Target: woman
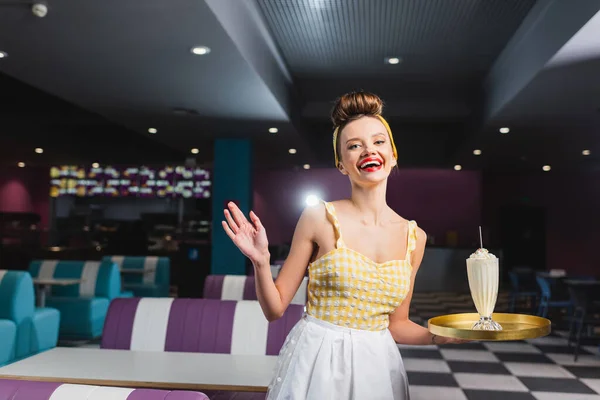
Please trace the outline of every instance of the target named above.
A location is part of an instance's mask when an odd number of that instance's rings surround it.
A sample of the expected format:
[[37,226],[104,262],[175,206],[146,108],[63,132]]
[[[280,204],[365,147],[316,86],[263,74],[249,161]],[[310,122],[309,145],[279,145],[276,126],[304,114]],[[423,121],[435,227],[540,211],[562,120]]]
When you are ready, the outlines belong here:
[[232,202],[224,212],[223,228],[238,247],[254,264],[257,296],[266,318],[271,321],[281,317],[299,287],[308,266],[309,281],[306,313],[289,334],[280,352],[276,374],[269,388],[267,399],[313,399],[317,400],[371,399],[409,399],[407,376],[396,343],[421,345],[455,343],[462,341],[434,336],[425,328],[409,320],[408,315],[414,280],[424,253],[426,234],[415,222],[402,218],[386,204],[386,187],[391,170],[397,166],[397,153],[390,128],[381,115],[383,103],[375,94],[354,91],[339,98],[332,112],[334,127],[333,144],[335,163],[340,172],[349,178],[352,189],[351,198],[304,209],[294,234],[290,252],[276,280],[272,279],[266,232],[257,216],[250,211],[250,223]]

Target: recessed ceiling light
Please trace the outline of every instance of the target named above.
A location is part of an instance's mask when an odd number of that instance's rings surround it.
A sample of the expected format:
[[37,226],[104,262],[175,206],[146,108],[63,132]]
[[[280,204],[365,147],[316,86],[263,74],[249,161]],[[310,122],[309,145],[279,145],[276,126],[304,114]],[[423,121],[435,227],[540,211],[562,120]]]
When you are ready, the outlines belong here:
[[393,65],[398,64],[401,62],[401,58],[397,57],[388,57],[390,58],[386,58],[385,61],[386,63],[391,64]]
[[296,154],[297,150],[293,148],[291,148],[288,150],[289,154]]
[[150,134],[155,134],[157,133],[157,129],[155,128],[149,128],[148,131]]
[[509,133],[510,131],[511,130],[507,127],[501,127],[499,130],[500,133],[505,134]]
[[459,171],[463,168],[462,167],[461,165],[455,165],[454,168],[454,170]]
[[191,151],[192,154],[198,154],[199,152],[200,151],[196,148],[192,148]]
[[278,128],[274,127],[270,128],[269,129],[268,131],[270,131],[268,132],[274,134],[278,132]]
[[193,47],[191,50],[192,53],[198,55],[205,55],[211,52],[210,48],[209,48],[205,46],[196,46],[198,47]]
[[545,165],[542,167],[543,171],[547,171],[546,172],[551,170],[551,166],[549,165]]
[[589,156],[591,154],[590,150],[586,149],[582,151],[582,155],[587,156]]
[[35,148],[35,153],[40,154],[41,154],[45,151],[41,148]]
[[25,167],[25,163],[23,162],[18,162],[17,166],[21,168]]
[[309,164],[305,164],[304,163],[303,168],[306,170],[310,169],[310,165]]
[[0,59],[8,57],[8,54],[2,51],[0,51]]
[[99,163],[93,163],[92,166],[94,168],[99,168]]
[[477,156],[481,155],[482,153],[483,152],[479,149],[475,149],[474,151],[473,149],[473,154]]

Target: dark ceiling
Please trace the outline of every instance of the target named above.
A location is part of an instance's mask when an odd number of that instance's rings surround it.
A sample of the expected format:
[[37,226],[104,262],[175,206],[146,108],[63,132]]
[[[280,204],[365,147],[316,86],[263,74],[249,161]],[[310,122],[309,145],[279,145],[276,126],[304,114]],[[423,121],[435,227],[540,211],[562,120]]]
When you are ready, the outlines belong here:
[[[199,148],[198,163],[211,164],[213,139],[224,137],[252,138],[257,168],[292,168],[307,163],[319,167],[332,167],[330,109],[336,97],[349,90],[363,89],[378,93],[386,103],[384,113],[394,130],[402,167],[451,167],[457,163],[468,169],[538,170],[550,163],[553,169],[595,169],[598,149],[600,68],[599,16],[600,0],[579,0],[577,9],[563,0],[179,0],[174,2],[118,0],[96,2],[48,1],[48,15],[42,19],[32,15],[30,2],[0,1],[0,50],[9,56],[0,59],[0,163],[13,165],[18,161],[42,165],[54,163],[142,163],[183,162],[193,147]],[[208,55],[192,55],[190,48],[202,45],[212,49]],[[400,57],[399,64],[385,63],[387,57]],[[499,127],[510,127],[510,134],[499,134]],[[44,147],[43,155],[34,154],[34,147]],[[270,126],[279,128],[278,134],[267,133]],[[482,149],[481,156],[473,156],[473,149]],[[592,151],[590,156],[581,155],[583,148]],[[150,127],[158,129],[156,134],[147,133]],[[293,156],[287,150],[292,147],[298,150]]]

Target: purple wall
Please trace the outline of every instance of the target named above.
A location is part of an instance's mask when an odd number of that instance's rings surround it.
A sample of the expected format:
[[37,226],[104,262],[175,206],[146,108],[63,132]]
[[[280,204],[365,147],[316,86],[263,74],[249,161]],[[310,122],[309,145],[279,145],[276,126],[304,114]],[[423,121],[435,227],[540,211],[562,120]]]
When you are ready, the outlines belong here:
[[[498,245],[499,215],[501,208],[506,205],[519,204],[525,197],[530,205],[543,207],[546,212],[546,243],[547,269],[562,268],[576,274],[598,274],[600,267],[600,253],[596,250],[600,241],[600,172],[594,172],[574,174],[544,173],[525,175],[485,175],[485,180],[478,172],[421,169],[417,170],[401,170],[390,178],[388,185],[388,204],[402,216],[416,220],[430,236],[435,236],[435,244],[445,245],[447,231],[454,230],[458,231],[459,244],[471,247],[478,246],[478,225],[483,222],[485,231],[489,233],[493,245]],[[304,198],[311,192],[328,201],[350,196],[350,188],[347,178],[334,169],[317,169],[306,171],[258,172],[255,178],[254,209],[261,219],[267,231],[271,245],[290,242],[295,226],[304,206]]]
[[[478,240],[477,229],[483,215],[485,226],[492,235],[498,231],[498,214],[503,205],[516,204],[525,196],[531,204],[546,208],[547,223],[547,268],[563,268],[576,273],[596,273],[600,267],[600,252],[596,251],[600,238],[600,213],[597,209],[600,203],[600,171],[583,174],[560,174],[555,172],[526,175],[486,175],[484,180],[478,172],[425,169],[413,170],[401,170],[390,178],[388,186],[388,204],[401,215],[417,221],[438,244],[444,245],[447,230],[457,230],[460,245],[475,246]],[[350,196],[350,188],[347,178],[333,168],[296,171],[257,172],[254,181],[254,209],[264,223],[272,245],[291,241],[295,225],[303,209],[305,196],[311,192],[328,201]],[[47,169],[30,167],[22,168],[5,168],[0,169],[0,212],[35,212],[41,215],[43,226],[47,226],[49,211],[49,182]]]
[[[473,246],[478,240],[478,228],[481,218],[481,177],[478,172],[429,169],[417,169],[413,170],[402,170],[392,174],[388,183],[388,204],[403,217],[414,220],[434,239],[436,244],[445,244],[447,231],[457,231],[460,245]],[[304,206],[304,200],[307,194],[312,193],[327,201],[331,201],[348,197],[350,193],[349,179],[334,168],[296,171],[262,171],[257,173],[254,180],[254,209],[265,227],[271,244],[279,244],[291,241],[295,226]]]
[[518,204],[526,198],[529,204],[544,207],[546,212],[546,260],[548,269],[564,269],[577,274],[597,274],[600,269],[600,254],[597,250],[600,243],[600,213],[598,209],[600,202],[600,172],[590,172],[583,174],[563,174],[552,172],[527,175],[486,175],[484,181],[484,217],[493,232],[498,230],[498,212],[503,205]]
[[31,167],[21,168],[4,168],[0,169],[0,212],[31,212],[38,213],[41,218],[41,223],[43,227],[47,227],[49,214],[49,176],[48,169]]

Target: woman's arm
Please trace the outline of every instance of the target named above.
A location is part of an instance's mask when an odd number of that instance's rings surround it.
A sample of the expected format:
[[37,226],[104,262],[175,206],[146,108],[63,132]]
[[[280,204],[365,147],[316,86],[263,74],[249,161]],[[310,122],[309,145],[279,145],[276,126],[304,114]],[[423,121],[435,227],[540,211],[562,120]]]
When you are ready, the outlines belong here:
[[417,241],[415,249],[411,255],[411,259],[412,271],[410,281],[410,288],[406,297],[398,308],[390,316],[390,320],[389,329],[395,341],[400,344],[404,344],[423,345],[432,344],[432,334],[424,327],[415,323],[409,319],[409,312],[413,291],[415,278],[423,257],[426,240],[426,233],[421,228],[417,228]]
[[319,222],[319,206],[309,207],[304,210],[297,224],[292,241],[290,252],[276,280],[273,280],[270,265],[270,255],[268,251],[268,243],[265,230],[257,216],[251,211],[250,216],[252,223],[248,222],[243,214],[232,202],[225,211],[227,222],[223,221],[223,226],[228,235],[241,251],[251,260],[255,270],[255,277],[257,297],[265,316],[269,321],[273,321],[281,317],[284,313],[298,289],[303,279],[312,254],[316,226]]
[[462,343],[467,341],[437,336],[430,333],[428,329],[410,320],[409,315],[410,304],[412,297],[416,275],[422,261],[427,238],[426,234],[421,228],[417,228],[417,240],[416,247],[411,256],[411,260],[412,270],[410,282],[410,290],[400,306],[390,316],[390,320],[389,329],[395,341],[400,344],[417,345],[443,344],[452,343]]

